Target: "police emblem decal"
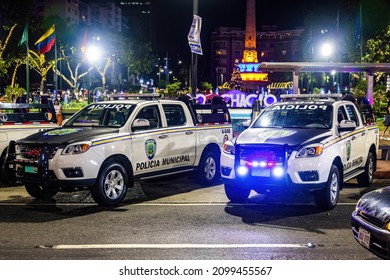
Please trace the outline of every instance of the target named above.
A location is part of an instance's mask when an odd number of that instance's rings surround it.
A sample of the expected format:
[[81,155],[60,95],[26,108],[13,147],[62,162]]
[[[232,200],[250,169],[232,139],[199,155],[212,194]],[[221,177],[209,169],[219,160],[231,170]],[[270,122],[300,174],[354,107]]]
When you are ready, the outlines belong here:
[[153,159],[154,156],[156,152],[156,149],[157,145],[155,140],[153,139],[149,139],[145,141],[145,149],[146,155],[150,160]]
[[347,161],[349,161],[351,153],[351,142],[349,139],[346,143],[346,151]]

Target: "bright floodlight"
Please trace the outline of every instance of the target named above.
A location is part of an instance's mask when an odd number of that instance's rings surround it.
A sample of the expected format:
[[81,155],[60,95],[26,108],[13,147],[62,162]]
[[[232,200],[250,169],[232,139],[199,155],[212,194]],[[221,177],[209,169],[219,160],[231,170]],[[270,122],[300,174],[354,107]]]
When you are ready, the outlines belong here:
[[331,44],[329,43],[324,43],[321,48],[321,52],[322,56],[327,57],[328,57],[332,54],[333,50],[333,48]]
[[100,57],[101,56],[101,52],[100,49],[95,46],[88,46],[86,50],[86,56],[89,62],[92,63],[96,62]]

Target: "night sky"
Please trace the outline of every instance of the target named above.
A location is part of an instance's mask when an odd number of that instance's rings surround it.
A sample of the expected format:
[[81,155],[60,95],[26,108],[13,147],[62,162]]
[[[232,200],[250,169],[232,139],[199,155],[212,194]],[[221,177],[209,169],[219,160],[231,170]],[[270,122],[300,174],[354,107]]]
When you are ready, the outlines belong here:
[[[336,24],[336,19],[339,11],[339,19],[340,29],[346,26],[347,22],[356,21],[357,12],[360,4],[362,5],[363,15],[363,38],[371,36],[390,23],[390,0],[328,0],[324,1],[308,0],[256,0],[256,14],[257,30],[260,31],[262,25],[277,25],[278,30],[292,29],[305,26],[306,15],[311,14],[313,21],[318,22],[321,16],[327,18],[325,20],[330,28],[334,28]],[[187,36],[192,22],[193,6],[193,0],[155,0],[157,4],[157,14],[153,15],[157,29],[156,31],[158,45],[154,48],[160,55],[167,52],[180,55],[185,54],[191,55],[187,40]],[[210,41],[211,32],[218,26],[237,27],[245,30],[246,0],[198,0],[198,15],[202,17],[202,24],[201,39],[204,55],[209,57]],[[351,36],[351,34],[344,35]]]
[[[161,42],[157,47],[159,52],[163,52],[165,47],[166,51],[177,53],[189,52],[187,40],[187,35],[191,25],[193,10],[193,0],[157,0],[157,14],[155,18],[157,22],[157,41]],[[257,28],[259,31],[262,25],[277,25],[279,30],[303,27],[304,23],[305,11],[316,9],[320,9],[327,13],[333,14],[336,21],[338,2],[344,1],[330,0],[321,6],[317,1],[281,1],[274,0],[268,1],[262,1],[256,0],[256,14]],[[209,39],[212,31],[218,26],[237,27],[245,29],[246,0],[198,0],[198,15],[202,17],[202,31],[201,36],[203,51],[207,52],[209,48]]]

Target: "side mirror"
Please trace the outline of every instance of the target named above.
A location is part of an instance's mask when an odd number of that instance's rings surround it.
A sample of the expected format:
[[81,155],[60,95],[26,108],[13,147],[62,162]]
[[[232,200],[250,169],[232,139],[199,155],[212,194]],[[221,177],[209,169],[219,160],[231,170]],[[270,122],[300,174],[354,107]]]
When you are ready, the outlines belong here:
[[251,124],[252,120],[250,119],[248,119],[244,121],[243,120],[242,124],[245,129],[247,129]]
[[354,121],[350,120],[343,120],[339,123],[338,127],[339,131],[352,131],[356,129],[356,123]]
[[138,119],[135,119],[131,127],[132,132],[133,131],[147,129],[150,127],[150,123],[147,119],[143,119],[142,118]]

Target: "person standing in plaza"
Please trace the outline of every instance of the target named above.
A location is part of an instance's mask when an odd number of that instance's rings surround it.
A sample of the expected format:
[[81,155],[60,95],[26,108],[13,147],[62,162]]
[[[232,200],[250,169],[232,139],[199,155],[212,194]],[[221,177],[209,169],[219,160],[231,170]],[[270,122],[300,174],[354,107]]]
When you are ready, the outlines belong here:
[[390,138],[389,137],[385,138],[385,135],[389,128],[390,124],[390,99],[389,97],[386,109],[386,114],[383,122],[384,128],[381,139],[390,140]]
[[62,126],[63,119],[62,114],[62,106],[60,104],[58,99],[55,99],[54,103],[54,107],[57,121],[57,125],[60,126]]

